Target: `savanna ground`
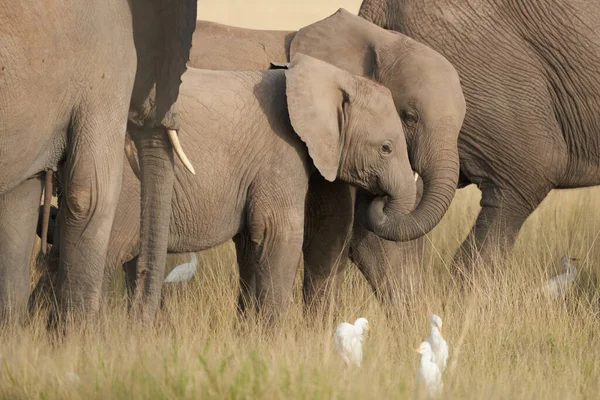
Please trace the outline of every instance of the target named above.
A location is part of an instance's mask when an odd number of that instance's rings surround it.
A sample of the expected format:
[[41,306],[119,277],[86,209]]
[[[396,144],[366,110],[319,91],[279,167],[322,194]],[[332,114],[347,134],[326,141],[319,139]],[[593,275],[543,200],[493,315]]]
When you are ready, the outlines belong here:
[[[153,330],[144,332],[132,328],[127,319],[124,296],[114,296],[92,334],[71,333],[63,343],[53,343],[45,332],[43,319],[39,316],[23,329],[0,332],[0,397],[9,399],[32,398],[105,399],[109,398],[354,399],[413,398],[418,357],[412,350],[429,334],[428,314],[439,313],[444,320],[444,334],[450,345],[450,365],[444,376],[445,398],[596,399],[600,390],[600,320],[598,279],[600,255],[600,189],[554,191],[524,226],[511,259],[497,262],[498,276],[494,281],[483,276],[475,287],[462,293],[449,273],[450,257],[468,231],[478,211],[479,192],[473,187],[459,191],[445,219],[429,236],[424,269],[414,276],[412,289],[408,294],[414,304],[409,315],[399,324],[391,326],[367,284],[354,267],[348,267],[338,307],[329,315],[304,317],[298,290],[283,327],[275,333],[265,333],[259,324],[238,321],[235,317],[237,277],[233,248],[228,244],[201,255],[198,272],[194,280],[166,293],[164,307]],[[263,0],[250,7],[239,1],[223,1],[206,13],[209,1],[200,1],[201,17],[251,27],[260,26],[260,9],[270,9],[271,15],[263,24],[268,28],[295,28],[325,16],[342,5],[355,12],[359,2],[346,3],[307,1],[293,9],[311,9],[296,19],[294,12],[273,14],[284,8],[271,7]],[[351,321],[360,316],[367,317],[374,330],[365,343],[365,360],[361,370],[346,370],[333,351],[332,333],[337,322]],[[546,278],[559,273],[559,257],[565,253],[581,258],[576,286],[565,301],[553,302],[535,292]],[[187,260],[187,255],[170,256],[170,267]]]

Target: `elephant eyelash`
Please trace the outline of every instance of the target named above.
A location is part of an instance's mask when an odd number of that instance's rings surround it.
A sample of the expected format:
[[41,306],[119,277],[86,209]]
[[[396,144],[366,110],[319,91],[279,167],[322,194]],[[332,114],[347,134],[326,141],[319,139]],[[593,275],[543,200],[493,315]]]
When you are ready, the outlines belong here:
[[420,116],[417,110],[411,109],[403,109],[401,112],[401,117],[402,119],[407,125],[412,126],[418,123],[420,119]]

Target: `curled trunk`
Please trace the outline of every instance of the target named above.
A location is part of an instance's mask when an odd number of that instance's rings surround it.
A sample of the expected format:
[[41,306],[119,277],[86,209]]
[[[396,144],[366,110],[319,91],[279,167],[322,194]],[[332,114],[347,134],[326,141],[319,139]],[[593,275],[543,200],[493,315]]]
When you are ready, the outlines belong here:
[[[367,219],[369,229],[382,238],[394,241],[408,241],[416,239],[431,231],[440,221],[449,207],[455,194],[459,171],[458,152],[455,144],[450,143],[444,146],[440,146],[444,151],[439,148],[426,150],[427,154],[420,154],[419,147],[415,150],[416,160],[437,160],[433,162],[415,161],[414,168],[421,176],[423,183],[423,195],[417,207],[409,214],[399,212],[401,205],[398,199],[393,197],[377,197],[370,203]],[[435,156],[429,154],[435,150]]]

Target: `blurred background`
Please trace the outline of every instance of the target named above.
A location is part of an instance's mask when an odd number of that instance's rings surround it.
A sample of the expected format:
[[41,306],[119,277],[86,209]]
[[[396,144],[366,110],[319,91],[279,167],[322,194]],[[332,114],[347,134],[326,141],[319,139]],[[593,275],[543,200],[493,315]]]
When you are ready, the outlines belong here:
[[348,0],[342,1],[322,0],[214,0],[198,0],[198,19],[211,21],[248,28],[264,29],[295,30],[324,18],[334,13],[338,8],[342,7],[353,13],[357,13],[362,0]]

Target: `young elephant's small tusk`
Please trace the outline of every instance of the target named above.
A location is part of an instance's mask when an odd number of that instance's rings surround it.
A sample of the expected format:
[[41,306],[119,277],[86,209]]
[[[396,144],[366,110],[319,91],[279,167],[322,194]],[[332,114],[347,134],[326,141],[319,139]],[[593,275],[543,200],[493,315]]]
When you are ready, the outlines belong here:
[[186,168],[195,176],[195,170],[193,166],[185,154],[179,141],[178,136],[176,131],[172,129],[167,129],[167,133],[170,141],[177,155]]
[[413,171],[414,179],[415,183],[418,179],[419,177],[419,174],[417,172]]

